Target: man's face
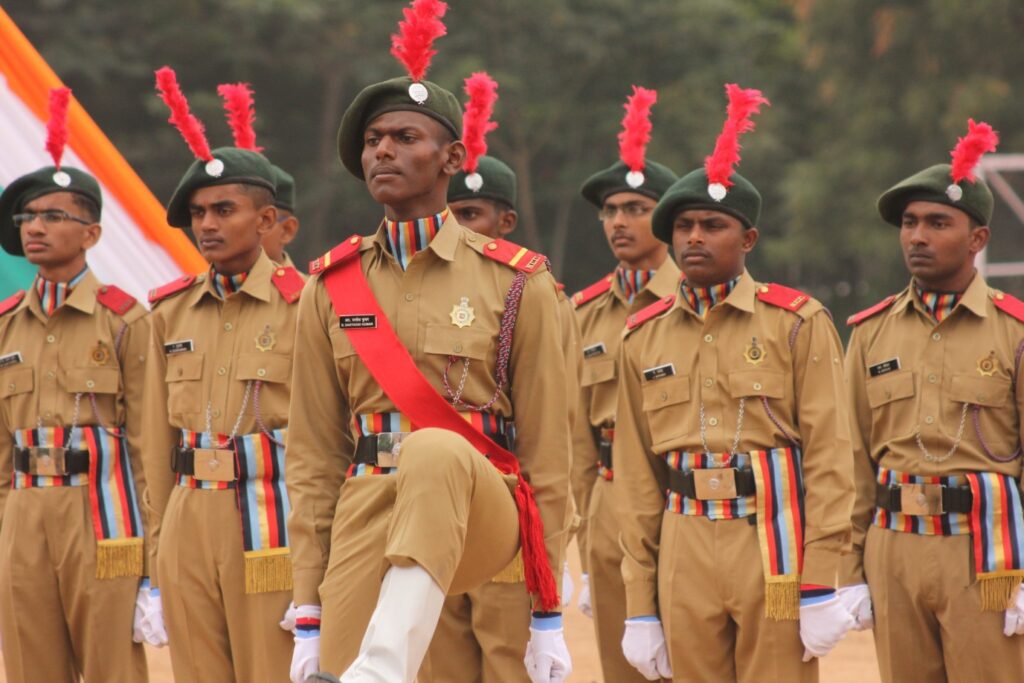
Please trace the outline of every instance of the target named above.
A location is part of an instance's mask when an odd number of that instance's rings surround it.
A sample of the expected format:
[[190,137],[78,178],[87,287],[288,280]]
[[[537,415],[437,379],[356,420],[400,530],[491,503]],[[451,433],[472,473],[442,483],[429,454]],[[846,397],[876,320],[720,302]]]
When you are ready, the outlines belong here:
[[942,283],[969,269],[973,270],[974,256],[988,243],[989,229],[983,226],[972,228],[969,216],[964,212],[941,203],[922,201],[909,202],[903,213],[900,234],[900,240],[907,268],[918,281],[927,287],[944,288]]
[[83,209],[75,203],[74,195],[69,192],[55,192],[37,198],[29,202],[20,210],[19,214],[37,214],[32,220],[24,222],[20,227],[21,243],[27,260],[35,266],[55,267],[70,263],[85,251],[95,245],[102,230]]
[[463,160],[458,154],[457,165],[453,166],[451,148],[462,143],[453,142],[450,133],[438,122],[426,115],[409,111],[396,111],[383,114],[370,122],[364,131],[361,161],[368,188],[374,200],[387,206],[400,206],[428,196],[438,189],[438,184],[447,180],[444,176],[454,175]]
[[270,259],[278,263],[282,262],[287,246],[294,238],[299,228],[299,220],[295,215],[284,209],[278,208],[278,214],[275,222],[263,237],[261,242],[264,250]]
[[608,243],[616,259],[628,265],[644,261],[663,248],[663,243],[654,236],[652,230],[652,212],[656,205],[656,200],[641,194],[630,192],[619,192],[611,195],[605,199],[599,214]]
[[[276,219],[276,210],[271,204],[257,208],[254,197],[246,187],[238,184],[227,184],[200,188],[194,192],[189,202],[192,223],[191,228],[202,256],[216,267],[221,264],[234,264],[240,261],[245,261],[258,250],[262,236],[269,231]],[[252,265],[243,263],[243,269]]]
[[751,251],[758,238],[758,228],[746,229],[738,219],[726,213],[712,210],[693,209],[680,212],[674,220],[672,237],[673,247],[679,265],[689,283],[695,286],[707,287],[729,281],[743,272],[746,254]]
[[448,203],[451,209],[459,223],[477,233],[494,239],[501,238],[513,231],[517,222],[517,212],[489,199],[466,199]]

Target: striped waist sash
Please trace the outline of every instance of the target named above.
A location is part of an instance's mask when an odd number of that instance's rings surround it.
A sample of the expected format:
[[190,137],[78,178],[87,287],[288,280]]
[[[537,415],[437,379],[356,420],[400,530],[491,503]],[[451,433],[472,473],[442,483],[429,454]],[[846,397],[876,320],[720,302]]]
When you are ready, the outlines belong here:
[[18,447],[62,447],[89,452],[89,473],[56,476],[36,475],[15,471],[12,480],[12,489],[83,486],[88,488],[91,519],[97,543],[96,575],[99,580],[130,576],[142,576],[144,571],[143,528],[133,474],[123,429],[92,425],[72,428],[57,427],[17,430],[14,435]]

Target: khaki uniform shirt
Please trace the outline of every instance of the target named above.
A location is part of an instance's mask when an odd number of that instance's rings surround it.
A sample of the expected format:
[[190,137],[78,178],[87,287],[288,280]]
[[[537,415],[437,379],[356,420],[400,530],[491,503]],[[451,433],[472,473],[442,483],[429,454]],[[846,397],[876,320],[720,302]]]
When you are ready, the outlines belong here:
[[1020,413],[1024,400],[1024,389],[1018,381],[1019,351],[1024,340],[1024,323],[996,308],[993,299],[1004,296],[977,274],[950,315],[937,325],[925,308],[912,285],[897,295],[892,305],[857,324],[850,339],[846,361],[846,373],[850,397],[857,497],[853,515],[853,554],[843,561],[840,584],[865,583],[862,565],[864,539],[875,507],[877,466],[911,474],[948,476],[978,471],[995,472],[1021,478],[1022,458],[1003,463],[992,460],[986,453],[973,423],[973,410],[968,411],[962,437],[954,454],[941,463],[927,461],[917,443],[917,433],[932,456],[943,457],[952,448],[961,424],[965,402],[978,407],[978,427],[990,452],[1003,459],[1015,452],[1022,441]]
[[[672,450],[701,452],[701,406],[705,417],[707,445],[711,452],[732,452],[741,398],[745,398],[745,409],[737,452],[791,446],[787,437],[773,422],[760,400],[766,396],[772,413],[788,434],[798,437],[803,453],[803,474],[806,493],[803,582],[834,586],[839,556],[849,538],[849,515],[853,501],[852,460],[839,339],[829,316],[819,302],[811,299],[794,313],[756,299],[760,286],[746,271],[731,293],[702,320],[680,294],[665,313],[626,334],[620,356],[620,387],[614,448],[616,485],[623,507],[623,575],[626,588],[628,616],[657,615],[657,561],[661,523],[668,485],[668,466],[662,454]],[[674,373],[655,379],[645,378],[644,370],[673,363]],[[755,336],[763,358],[757,365],[747,361],[745,352]]]
[[[395,412],[395,406],[358,357],[338,319],[320,275],[307,282],[300,305],[294,380],[301,389],[294,394],[291,409],[287,479],[292,506],[289,524],[293,561],[296,604],[319,604],[318,590],[328,562],[333,514],[355,448],[352,415]],[[497,337],[506,293],[517,271],[482,255],[490,239],[467,230],[450,215],[427,248],[413,256],[405,273],[387,250],[383,224],[373,237],[363,238],[360,255],[363,271],[383,311],[425,378],[445,397],[442,379],[450,355],[470,359],[463,400],[480,405],[490,400],[495,391]],[[561,566],[569,517],[569,439],[565,360],[554,279],[542,268],[527,277],[513,338],[509,374],[511,387],[504,387],[488,412],[516,421],[515,452],[534,490],[545,531],[549,559],[556,574]],[[475,313],[474,323],[461,329],[452,323],[451,314],[465,296]],[[454,389],[459,382],[463,364],[459,359],[448,374]]]
[[[287,301],[271,281],[276,266],[262,251],[239,291],[222,301],[208,275],[200,275],[190,286],[157,302],[153,307],[150,356],[146,371],[147,389],[144,407],[144,463],[151,492],[148,499],[152,544],[151,559],[155,561],[160,522],[177,475],[170,468],[171,452],[179,443],[181,430],[241,435],[260,432],[256,409],[267,431],[287,426],[294,339],[298,305]],[[247,383],[262,382],[258,397],[253,386],[243,412],[242,407]],[[274,337],[269,349],[263,336],[268,332]]]
[[[97,295],[104,288],[90,270],[72,290],[62,306],[48,319],[42,311],[35,287],[30,288],[18,306],[0,318],[0,358],[20,352],[21,362],[9,362],[0,369],[0,521],[12,480],[14,432],[23,429],[78,425],[124,426],[126,432],[128,453],[131,459],[137,495],[142,499],[146,489],[142,466],[141,419],[145,362],[148,347],[149,323],[145,308],[138,302],[121,316],[98,302]],[[75,420],[75,395],[82,393]],[[89,393],[95,396],[96,415]]]

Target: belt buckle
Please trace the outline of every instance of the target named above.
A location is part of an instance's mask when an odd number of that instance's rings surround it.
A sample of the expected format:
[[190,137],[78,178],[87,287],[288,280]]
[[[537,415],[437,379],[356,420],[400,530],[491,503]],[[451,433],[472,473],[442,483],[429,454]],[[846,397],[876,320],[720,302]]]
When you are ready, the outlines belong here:
[[377,434],[377,449],[376,466],[383,467],[391,468],[398,467],[401,445],[409,433],[401,432],[387,432]]
[[34,446],[28,448],[29,458],[29,473],[34,475],[55,476],[64,476],[67,472],[66,447],[48,447]]
[[193,452],[194,461],[193,468],[193,475],[197,480],[206,481],[230,482],[236,479],[234,468],[234,451],[229,449],[197,448]]
[[942,501],[942,486],[937,484],[900,484],[901,513],[907,515],[921,516],[926,515],[936,515],[944,513]]
[[738,498],[736,480],[736,468],[709,468],[693,470],[696,498],[700,500],[719,500]]

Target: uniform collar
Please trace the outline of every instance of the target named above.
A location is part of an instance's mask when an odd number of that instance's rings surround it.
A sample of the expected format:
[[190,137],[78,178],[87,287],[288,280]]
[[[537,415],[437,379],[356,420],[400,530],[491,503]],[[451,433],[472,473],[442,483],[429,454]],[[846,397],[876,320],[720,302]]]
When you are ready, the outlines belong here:
[[[248,275],[237,295],[245,294],[261,301],[269,302],[271,293],[271,276],[276,266],[261,248],[259,257],[250,270]],[[209,273],[203,279],[202,286],[195,289],[195,293],[188,305],[193,307],[207,295],[221,302],[212,279]]]
[[[650,292],[654,298],[659,298],[676,293],[680,279],[681,273],[670,255],[667,255],[662,264],[655,270],[654,274],[641,292],[636,293],[638,298],[644,292]],[[629,303],[625,293],[621,288],[615,270],[611,275],[611,291],[618,300],[628,307]]]
[[[966,308],[977,316],[982,318],[987,317],[988,293],[988,285],[982,276],[976,272],[974,277],[968,287],[963,293],[957,306]],[[906,289],[901,292],[891,310],[890,315],[902,314],[908,307],[912,307],[924,314],[930,316],[917,294],[914,282],[912,278],[910,283]]]
[[[100,283],[87,265],[85,271],[61,307],[71,307],[90,315],[94,312],[96,303],[96,293]],[[34,282],[18,308],[26,307],[40,320],[46,323],[50,318],[43,313],[37,289]]]
[[[456,249],[460,241],[463,228],[458,222],[450,208],[446,207],[444,211],[447,215],[439,230],[427,247],[443,260],[454,261]],[[372,240],[379,248],[381,252],[390,254],[394,258],[390,253],[388,245],[387,224],[382,220]]]
[[[733,289],[719,305],[728,305],[738,310],[753,314],[755,307],[755,298],[759,285],[754,280],[748,271],[744,269],[739,280]],[[699,317],[698,313],[693,310],[684,296],[678,293],[676,305],[681,307]],[[672,293],[677,293],[674,289]]]

